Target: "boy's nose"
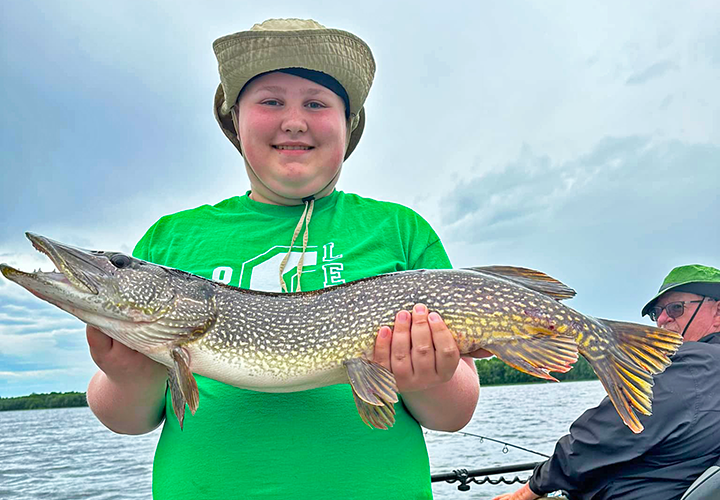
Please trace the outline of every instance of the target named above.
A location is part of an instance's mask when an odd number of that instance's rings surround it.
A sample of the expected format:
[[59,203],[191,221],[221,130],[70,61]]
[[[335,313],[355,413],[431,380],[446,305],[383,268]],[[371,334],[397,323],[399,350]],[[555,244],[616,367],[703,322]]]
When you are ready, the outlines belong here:
[[292,109],[288,109],[286,114],[281,125],[283,131],[291,134],[295,134],[307,131],[307,123],[300,111]]

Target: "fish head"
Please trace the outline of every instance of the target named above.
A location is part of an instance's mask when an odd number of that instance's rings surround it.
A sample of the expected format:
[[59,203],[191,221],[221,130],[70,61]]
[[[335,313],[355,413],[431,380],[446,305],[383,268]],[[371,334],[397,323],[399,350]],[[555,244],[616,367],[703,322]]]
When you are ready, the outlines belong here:
[[141,322],[153,322],[165,315],[174,303],[176,292],[173,286],[173,279],[168,269],[116,252],[91,251],[64,244],[36,234],[25,233],[36,249],[49,257],[58,271],[27,273],[0,263],[0,271],[8,279],[22,286],[38,297],[74,315],[87,323],[96,325],[101,324],[98,319],[136,323]]

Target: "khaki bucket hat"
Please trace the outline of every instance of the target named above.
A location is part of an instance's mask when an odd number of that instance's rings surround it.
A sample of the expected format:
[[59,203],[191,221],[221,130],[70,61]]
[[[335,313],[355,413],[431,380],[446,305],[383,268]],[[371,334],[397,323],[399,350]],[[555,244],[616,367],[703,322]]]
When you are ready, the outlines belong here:
[[364,104],[373,81],[375,70],[375,62],[370,49],[360,38],[346,31],[327,28],[313,20],[289,19],[270,19],[253,26],[250,30],[228,35],[215,40],[213,48],[217,58],[221,82],[216,91],[214,103],[214,115],[225,135],[242,154],[240,145],[230,111],[244,85],[256,75],[287,68],[302,68],[321,72],[331,76],[340,83],[347,93],[349,100],[349,116],[351,132],[345,158],[349,157],[359,141],[363,131],[365,119]]
[[672,270],[664,280],[658,292],[642,309],[641,315],[645,316],[661,295],[672,291],[693,293],[715,299],[720,299],[720,270],[712,267],[695,264],[677,267]]

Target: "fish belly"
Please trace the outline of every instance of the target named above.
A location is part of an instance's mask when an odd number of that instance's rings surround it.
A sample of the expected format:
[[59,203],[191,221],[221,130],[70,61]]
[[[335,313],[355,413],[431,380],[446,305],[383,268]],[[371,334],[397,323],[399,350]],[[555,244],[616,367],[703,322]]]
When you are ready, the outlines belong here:
[[290,359],[280,360],[275,358],[265,359],[255,359],[236,357],[200,348],[187,348],[190,355],[190,368],[192,372],[240,388],[264,392],[280,393],[302,391],[342,383],[348,383],[347,374],[341,362],[334,366],[318,369],[305,368],[293,366]]

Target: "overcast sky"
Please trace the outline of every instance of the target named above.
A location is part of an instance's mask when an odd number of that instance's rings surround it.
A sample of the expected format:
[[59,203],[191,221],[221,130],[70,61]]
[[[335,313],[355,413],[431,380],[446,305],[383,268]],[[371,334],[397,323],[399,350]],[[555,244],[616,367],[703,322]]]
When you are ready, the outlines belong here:
[[[0,261],[28,270],[53,266],[23,238],[26,230],[86,248],[129,251],[149,226],[162,215],[244,193],[249,188],[240,157],[214,123],[211,106],[218,79],[211,41],[271,17],[312,17],[326,26],[355,32],[371,46],[379,69],[366,106],[367,126],[361,143],[345,166],[338,189],[411,206],[434,225],[456,267],[502,264],[539,268],[579,291],[569,305],[589,315],[640,322],[639,309],[656,291],[665,274],[677,264],[700,263],[720,267],[720,92],[720,2],[533,1],[475,2],[448,0],[424,7],[422,2],[349,2],[127,1],[122,2],[5,0],[0,3],[1,111],[0,116]],[[87,351],[82,323],[0,278],[0,396],[85,389],[95,368]]]

